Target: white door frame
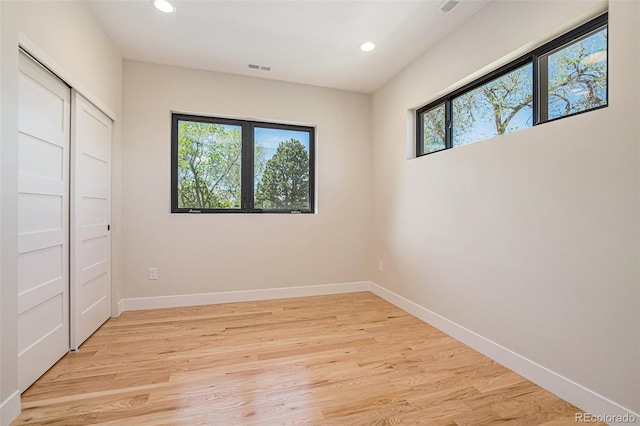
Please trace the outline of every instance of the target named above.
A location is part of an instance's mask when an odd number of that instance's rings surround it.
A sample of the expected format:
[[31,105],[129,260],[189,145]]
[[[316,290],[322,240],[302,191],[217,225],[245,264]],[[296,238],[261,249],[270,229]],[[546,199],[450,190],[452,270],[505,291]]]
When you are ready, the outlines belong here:
[[19,47],[27,52],[39,62],[51,71],[68,85],[74,89],[109,117],[114,122],[118,121],[116,113],[112,110],[97,96],[88,89],[77,79],[36,44],[24,34],[20,32],[18,35]]

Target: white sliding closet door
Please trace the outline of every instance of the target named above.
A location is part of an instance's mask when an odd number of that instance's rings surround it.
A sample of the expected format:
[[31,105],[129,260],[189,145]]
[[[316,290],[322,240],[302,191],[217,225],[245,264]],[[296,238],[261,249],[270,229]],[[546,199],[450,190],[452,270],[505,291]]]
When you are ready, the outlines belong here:
[[19,66],[19,105],[18,224],[18,303],[19,385],[22,392],[26,389],[69,350],[69,163],[70,119],[70,88],[26,55],[20,51]]
[[80,95],[73,90],[72,101],[72,147],[71,170],[72,193],[71,266],[71,300],[72,308],[71,347],[76,349],[111,316],[111,274],[110,270],[111,258],[110,219],[111,187],[111,146],[112,122],[108,117]]

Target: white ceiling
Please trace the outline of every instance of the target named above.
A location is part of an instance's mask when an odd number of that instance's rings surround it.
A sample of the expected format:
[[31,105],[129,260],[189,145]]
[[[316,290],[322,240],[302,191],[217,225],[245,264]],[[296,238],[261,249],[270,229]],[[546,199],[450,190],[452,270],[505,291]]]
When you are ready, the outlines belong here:
[[[437,9],[442,0],[376,0],[343,1],[339,0],[310,1],[306,0],[212,1],[175,0],[176,13],[164,14],[153,7],[152,0],[119,1],[107,0],[86,0],[88,6],[126,59],[287,81],[367,93],[374,91],[485,5],[490,0],[465,0],[447,14]],[[375,42],[377,47],[373,52],[360,52],[359,45],[366,40]],[[247,69],[249,63],[271,66],[270,72]]]

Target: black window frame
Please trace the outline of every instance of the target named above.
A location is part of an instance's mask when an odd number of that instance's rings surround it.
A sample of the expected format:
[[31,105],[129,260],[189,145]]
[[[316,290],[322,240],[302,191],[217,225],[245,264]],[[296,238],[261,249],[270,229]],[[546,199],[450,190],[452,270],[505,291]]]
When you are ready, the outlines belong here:
[[[548,81],[548,70],[541,67],[539,58],[552,53],[570,45],[581,38],[602,28],[608,28],[608,11],[566,33],[504,65],[453,91],[417,109],[415,113],[416,133],[415,147],[416,157],[420,157],[445,151],[453,147],[452,100],[458,97],[503,76],[523,66],[532,64],[532,79],[533,95],[532,99],[533,115],[532,127],[608,107],[609,103],[609,86],[608,39],[607,43],[607,57],[606,102],[602,105],[551,119],[541,119],[541,102],[548,102],[548,98],[541,99],[541,80]],[[445,148],[437,151],[429,152],[422,152],[424,124],[422,120],[422,114],[442,104],[445,104],[445,129],[446,135]]]
[[[206,116],[178,113],[171,113],[171,213],[189,213],[193,214],[212,213],[263,213],[290,214],[295,213],[306,214],[315,213],[315,127],[267,122]],[[242,130],[241,171],[241,208],[178,208],[178,121],[191,121],[227,125],[240,126]],[[255,189],[254,163],[255,143],[254,138],[255,128],[266,128],[309,132],[309,209],[265,209],[255,208]]]
[[424,153],[424,155],[442,151],[450,148],[451,138],[451,132],[447,128],[450,121],[450,104],[443,102],[429,103],[430,108],[423,107],[417,112],[416,119],[419,124],[417,127],[417,152],[422,150],[424,147],[424,125],[422,118],[425,113],[432,111],[441,106],[444,106],[445,112],[445,147],[441,149]]

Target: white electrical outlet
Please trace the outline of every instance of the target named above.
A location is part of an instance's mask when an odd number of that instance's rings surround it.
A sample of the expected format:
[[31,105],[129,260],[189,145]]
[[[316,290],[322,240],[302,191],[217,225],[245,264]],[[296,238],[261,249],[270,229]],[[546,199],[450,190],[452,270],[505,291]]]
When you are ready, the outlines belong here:
[[149,280],[157,280],[158,278],[158,268],[149,268]]
[[379,272],[383,272],[384,268],[383,261],[379,261],[378,268]]

